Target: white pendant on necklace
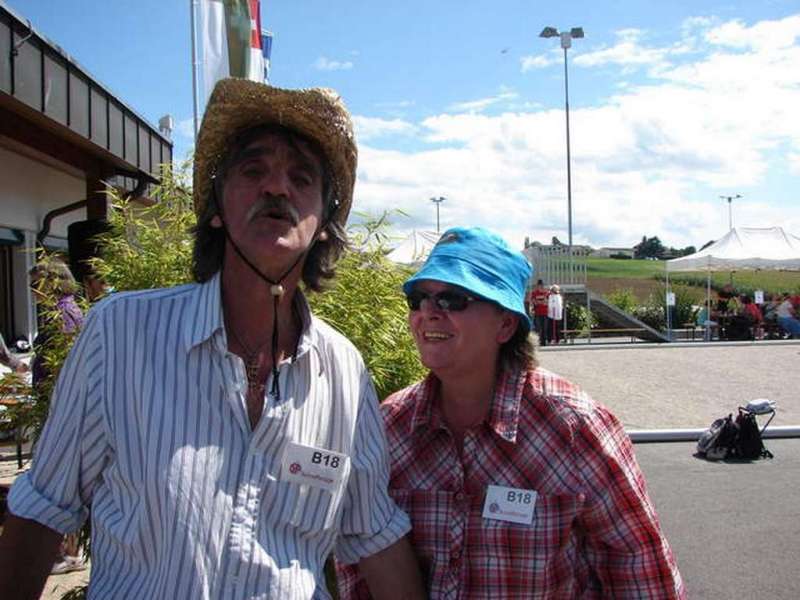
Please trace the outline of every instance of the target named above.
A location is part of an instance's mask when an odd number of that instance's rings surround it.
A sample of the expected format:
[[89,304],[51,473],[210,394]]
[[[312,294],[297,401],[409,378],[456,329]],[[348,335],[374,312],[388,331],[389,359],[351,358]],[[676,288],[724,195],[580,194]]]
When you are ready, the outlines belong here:
[[270,291],[273,296],[281,297],[284,293],[284,287],[280,284],[272,284],[270,288]]

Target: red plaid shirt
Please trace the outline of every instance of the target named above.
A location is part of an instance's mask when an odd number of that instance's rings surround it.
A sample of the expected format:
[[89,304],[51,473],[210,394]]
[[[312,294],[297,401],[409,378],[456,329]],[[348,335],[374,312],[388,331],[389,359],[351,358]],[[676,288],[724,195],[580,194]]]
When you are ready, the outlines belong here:
[[[390,494],[413,521],[412,541],[423,566],[432,599],[633,598],[685,598],[684,586],[671,550],[661,530],[630,441],[616,417],[573,384],[544,369],[500,374],[491,410],[484,424],[466,433],[461,457],[439,411],[438,380],[433,376],[390,397],[383,405],[391,463]],[[482,518],[486,489],[489,484],[537,491],[533,525]],[[339,580],[342,599],[370,598],[356,567],[339,567]]]

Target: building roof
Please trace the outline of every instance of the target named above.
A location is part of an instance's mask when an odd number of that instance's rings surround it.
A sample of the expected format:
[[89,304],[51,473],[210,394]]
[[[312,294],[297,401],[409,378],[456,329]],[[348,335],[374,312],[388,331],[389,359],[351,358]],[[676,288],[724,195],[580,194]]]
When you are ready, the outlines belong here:
[[159,165],[172,162],[172,144],[170,140],[94,77],[63,49],[33,28],[28,20],[18,14],[0,0],[0,56],[5,57],[0,63],[0,135],[49,155],[83,171],[102,172],[104,176],[117,175],[153,182],[158,180]]

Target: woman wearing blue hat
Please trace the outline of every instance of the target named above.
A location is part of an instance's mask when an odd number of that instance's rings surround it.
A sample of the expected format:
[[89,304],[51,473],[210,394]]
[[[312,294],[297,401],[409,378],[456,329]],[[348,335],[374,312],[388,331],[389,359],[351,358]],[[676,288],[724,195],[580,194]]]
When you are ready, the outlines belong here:
[[[522,254],[511,249],[500,237],[482,228],[456,228],[446,231],[422,268],[403,285],[409,308],[409,324],[423,363],[431,370],[426,379],[390,396],[382,405],[391,463],[390,494],[412,519],[412,540],[425,573],[431,598],[575,598],[579,597],[684,598],[685,590],[671,550],[663,534],[630,441],[616,417],[567,380],[538,367],[523,296],[532,270]],[[356,567],[340,569],[340,589],[342,598],[369,598]]]

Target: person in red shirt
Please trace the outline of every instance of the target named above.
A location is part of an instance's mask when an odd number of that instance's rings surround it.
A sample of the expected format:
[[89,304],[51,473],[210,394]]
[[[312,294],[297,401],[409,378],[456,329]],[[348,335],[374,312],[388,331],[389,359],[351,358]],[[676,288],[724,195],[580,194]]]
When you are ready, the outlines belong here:
[[539,339],[539,344],[543,346],[547,344],[548,337],[547,333],[548,313],[548,304],[549,290],[545,287],[542,279],[538,279],[536,284],[531,292],[529,302],[534,319],[534,326]]
[[[411,518],[413,543],[426,577],[430,599],[611,598],[685,599],[684,584],[650,498],[630,440],[617,418],[574,384],[538,366],[530,319],[524,307],[525,288],[532,269],[521,253],[512,250],[500,237],[482,228],[457,228],[446,231],[422,268],[403,285],[409,308],[409,325],[422,360],[430,372],[424,380],[390,396],[382,405],[390,463],[389,493]],[[370,598],[357,567],[339,567],[340,598],[347,600]]]

